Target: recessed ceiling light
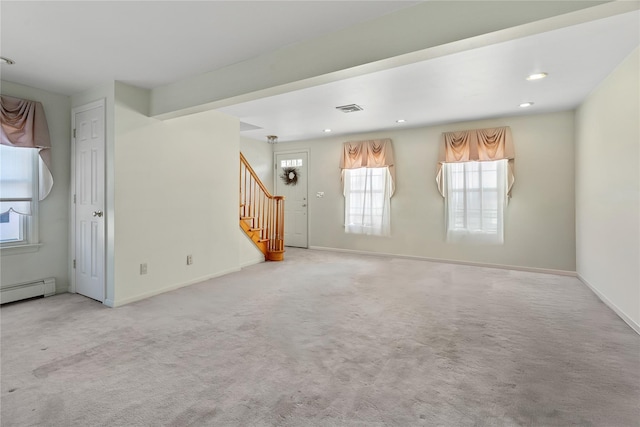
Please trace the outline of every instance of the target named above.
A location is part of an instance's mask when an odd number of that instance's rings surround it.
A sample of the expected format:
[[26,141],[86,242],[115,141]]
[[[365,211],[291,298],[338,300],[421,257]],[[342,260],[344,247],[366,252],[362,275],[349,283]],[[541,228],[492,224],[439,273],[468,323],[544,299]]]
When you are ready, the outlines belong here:
[[4,57],[0,57],[0,59],[1,63],[11,65],[15,64],[15,60],[14,62],[12,59]]
[[328,133],[332,131],[333,130],[326,128],[328,129],[324,129],[323,132]]
[[530,75],[525,79],[529,81],[535,80],[539,80],[544,78],[548,76],[548,74],[544,72],[539,72],[541,73],[535,73]]
[[535,104],[532,102],[525,102],[520,104],[519,103],[519,107],[524,108],[529,107]]
[[396,120],[396,123],[404,123],[407,121],[404,119],[400,119]]

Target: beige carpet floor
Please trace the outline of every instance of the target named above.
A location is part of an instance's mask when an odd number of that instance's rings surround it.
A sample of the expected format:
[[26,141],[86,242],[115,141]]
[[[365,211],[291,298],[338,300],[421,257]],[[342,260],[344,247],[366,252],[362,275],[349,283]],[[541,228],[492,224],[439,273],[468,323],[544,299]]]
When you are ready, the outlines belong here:
[[289,249],[284,262],[260,264],[226,276],[115,309],[71,293],[7,305],[1,308],[1,426],[529,426],[640,426],[640,337],[575,278],[402,259]]

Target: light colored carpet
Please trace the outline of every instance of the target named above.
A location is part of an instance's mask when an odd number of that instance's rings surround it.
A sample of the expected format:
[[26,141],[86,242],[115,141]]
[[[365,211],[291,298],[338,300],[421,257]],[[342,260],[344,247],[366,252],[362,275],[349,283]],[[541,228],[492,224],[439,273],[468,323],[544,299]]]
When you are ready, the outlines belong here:
[[255,265],[239,272],[112,310],[81,296],[69,294],[8,305],[1,309],[1,426],[471,426],[638,426],[640,422],[640,338],[575,278],[410,260],[288,249],[285,262]]

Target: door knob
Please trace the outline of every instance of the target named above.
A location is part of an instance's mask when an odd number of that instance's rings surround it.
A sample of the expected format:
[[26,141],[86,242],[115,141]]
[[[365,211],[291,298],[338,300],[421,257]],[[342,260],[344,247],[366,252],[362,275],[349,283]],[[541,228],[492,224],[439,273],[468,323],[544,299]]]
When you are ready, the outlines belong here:
[[92,214],[93,217],[101,217],[103,216],[103,212],[99,210],[98,211],[94,211]]
[[304,204],[303,203],[302,207],[306,207],[308,205]]

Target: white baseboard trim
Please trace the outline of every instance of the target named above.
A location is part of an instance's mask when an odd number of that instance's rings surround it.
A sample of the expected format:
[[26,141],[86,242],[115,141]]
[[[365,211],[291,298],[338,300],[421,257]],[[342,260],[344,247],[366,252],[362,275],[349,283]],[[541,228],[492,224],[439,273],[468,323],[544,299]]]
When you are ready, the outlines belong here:
[[240,268],[233,268],[218,272],[182,283],[172,285],[159,289],[143,293],[135,296],[122,299],[117,299],[113,300],[109,299],[105,300],[103,304],[112,307],[118,307],[164,293],[211,279],[235,272],[240,271]]
[[633,320],[603,294],[594,286],[578,273],[577,276],[580,281],[584,284],[606,305],[612,310],[626,323],[638,334],[640,335],[640,325]]
[[[247,242],[247,246],[251,246],[251,249],[245,248],[241,248],[241,253],[244,252],[244,254],[249,251],[251,254],[248,260],[242,261],[240,264],[240,268],[244,268],[260,263],[265,262],[265,256],[252,240],[245,232],[240,226],[239,228],[240,233],[243,237],[242,238]],[[241,244],[242,247],[242,241]]]
[[346,249],[324,247],[314,246],[310,246],[309,249],[325,251],[341,252],[362,255],[378,256],[418,260],[451,264],[463,265],[490,268],[523,271],[528,272],[549,274],[566,276],[577,277],[577,273],[573,271],[550,269],[497,264],[473,262],[435,258],[387,253],[383,253],[367,251],[362,251]]
[[245,268],[254,265],[266,262],[263,255],[262,257],[253,259],[253,260],[246,261],[240,265],[240,268]]

